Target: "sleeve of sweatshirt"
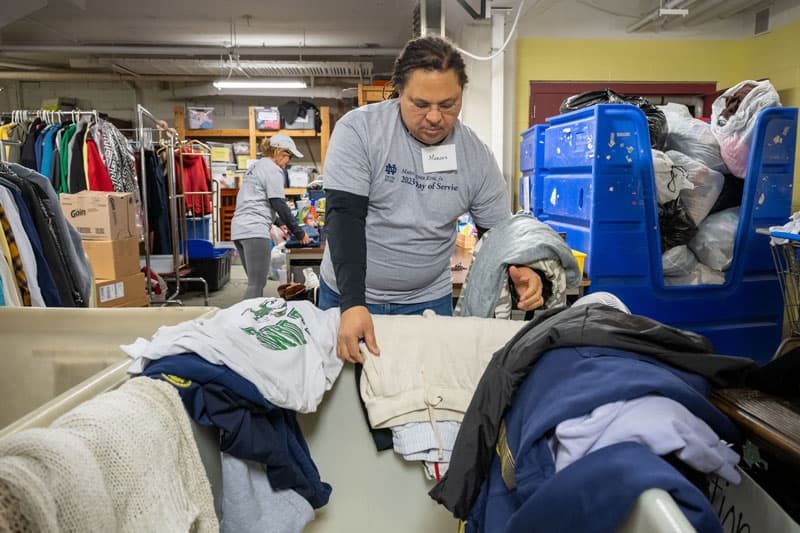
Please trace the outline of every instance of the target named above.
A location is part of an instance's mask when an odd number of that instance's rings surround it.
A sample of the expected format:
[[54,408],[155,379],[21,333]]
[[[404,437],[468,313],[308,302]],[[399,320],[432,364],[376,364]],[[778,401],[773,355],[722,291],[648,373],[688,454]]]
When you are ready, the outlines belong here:
[[369,198],[343,191],[326,189],[326,228],[336,280],[340,294],[340,308],[342,312],[353,306],[366,305],[365,290],[366,260],[366,248],[365,225]]
[[279,217],[289,228],[292,233],[298,240],[302,240],[305,234],[304,230],[300,226],[292,215],[285,198],[269,198],[271,208],[277,213]]

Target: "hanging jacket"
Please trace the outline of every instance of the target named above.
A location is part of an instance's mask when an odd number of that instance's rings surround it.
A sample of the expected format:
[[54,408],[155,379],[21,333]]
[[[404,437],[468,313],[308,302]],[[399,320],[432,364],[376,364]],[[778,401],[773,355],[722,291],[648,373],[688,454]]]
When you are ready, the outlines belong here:
[[62,127],[59,125],[50,125],[45,131],[42,136],[42,151],[40,169],[40,173],[47,178],[52,178],[53,173],[54,153],[54,145],[56,136]]
[[61,138],[61,142],[59,146],[60,158],[60,164],[61,180],[57,192],[62,193],[69,193],[69,184],[70,152],[69,148],[71,140],[77,129],[77,125],[73,123],[66,127]]
[[184,154],[181,158],[176,160],[176,165],[181,165],[180,161],[182,158],[182,166],[177,166],[176,171],[176,175],[183,177],[182,183],[185,196],[186,209],[191,211],[191,216],[196,217],[201,217],[211,213],[211,203],[209,194],[191,194],[194,193],[208,193],[211,182],[211,175],[208,165],[204,156],[200,155],[190,155]]
[[38,137],[45,124],[37,117],[30,125],[28,129],[28,134],[22,147],[21,152],[20,164],[28,168],[33,169],[37,169],[35,144]]
[[86,170],[89,186],[89,190],[94,191],[99,191],[114,192],[114,188],[104,163],[100,155],[97,145],[88,134],[86,140],[87,162]]
[[20,217],[31,244],[35,256],[37,268],[37,279],[46,307],[61,307],[61,300],[51,268],[49,264],[38,232],[33,218],[22,196],[21,189],[0,175],[0,187],[6,188],[12,196],[19,212]]
[[110,122],[103,120],[100,124],[102,139],[102,155],[115,191],[120,192],[133,192],[136,199],[139,200],[139,193],[133,156],[128,146],[126,137]]
[[37,227],[41,237],[42,231],[52,231],[57,244],[57,250],[64,268],[67,273],[68,283],[61,295],[63,305],[68,306],[68,301],[72,300],[73,306],[82,307],[87,306],[93,289],[93,281],[89,264],[83,250],[81,236],[67,221],[60,208],[58,198],[49,181],[39,174],[18,164],[10,164],[10,170],[15,174],[32,185],[35,192],[35,198],[48,218],[47,225],[43,228]]
[[69,160],[69,168],[68,181],[69,193],[73,194],[87,189],[86,169],[84,163],[84,147],[86,134],[88,127],[88,123],[83,120],[77,124],[77,128],[75,134],[70,141],[69,146],[70,155]]
[[554,309],[535,313],[534,318],[503,348],[495,353],[482,377],[462,422],[462,430],[454,448],[448,473],[428,494],[451,511],[458,518],[465,518],[470,511],[490,466],[502,419],[519,385],[544,352],[557,348],[580,346],[605,346],[651,356],[675,367],[702,375],[716,385],[729,386],[742,383],[747,372],[757,368],[752,359],[715,355],[708,339],[695,333],[674,328],[642,316],[630,315],[600,304]]
[[[509,509],[516,510],[520,503],[535,497],[547,481],[558,474],[548,438],[560,422],[591,412],[596,407],[612,402],[631,400],[649,395],[661,396],[676,401],[709,426],[720,438],[732,443],[740,442],[741,437],[735,425],[707,400],[711,385],[701,376],[672,367],[654,358],[631,352],[609,348],[592,346],[550,350],[541,357],[516,392],[513,404],[504,418],[504,429],[496,445],[502,480],[506,490],[497,487],[497,483],[489,482],[494,488],[472,509],[470,521],[484,522],[488,531],[500,531],[510,515]],[[608,491],[614,492],[619,484],[615,483]],[[590,515],[583,518],[590,522],[594,517]]]

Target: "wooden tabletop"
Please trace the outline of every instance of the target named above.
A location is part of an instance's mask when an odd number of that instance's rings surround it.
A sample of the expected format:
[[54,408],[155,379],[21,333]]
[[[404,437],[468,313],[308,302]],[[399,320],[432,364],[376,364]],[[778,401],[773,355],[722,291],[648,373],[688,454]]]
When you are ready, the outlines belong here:
[[800,465],[800,400],[782,398],[752,389],[736,388],[714,390],[711,395],[711,401],[743,429],[748,438],[757,445],[769,450],[796,465]]

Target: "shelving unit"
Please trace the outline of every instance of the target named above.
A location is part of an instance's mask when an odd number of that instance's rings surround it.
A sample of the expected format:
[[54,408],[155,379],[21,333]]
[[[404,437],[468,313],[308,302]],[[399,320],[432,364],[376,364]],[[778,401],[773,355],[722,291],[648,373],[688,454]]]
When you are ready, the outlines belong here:
[[[185,109],[183,105],[179,105],[174,108],[175,127],[181,139],[188,138],[216,139],[229,142],[246,138],[249,143],[249,157],[254,160],[257,156],[258,144],[261,138],[283,133],[295,138],[318,138],[320,142],[320,156],[319,167],[321,172],[324,167],[325,156],[330,136],[331,125],[330,118],[330,108],[326,106],[320,106],[321,129],[319,134],[314,130],[296,130],[284,129],[273,131],[260,131],[256,129],[255,120],[255,111],[256,107],[252,106],[248,108],[248,129],[185,129]],[[220,241],[230,241],[230,226],[236,206],[236,197],[238,193],[238,188],[221,188],[219,192],[219,231]],[[284,188],[285,196],[299,196],[305,192],[306,188]]]
[[359,84],[358,89],[358,107],[371,103],[378,102],[388,99],[392,92],[392,87],[389,85],[365,85]]

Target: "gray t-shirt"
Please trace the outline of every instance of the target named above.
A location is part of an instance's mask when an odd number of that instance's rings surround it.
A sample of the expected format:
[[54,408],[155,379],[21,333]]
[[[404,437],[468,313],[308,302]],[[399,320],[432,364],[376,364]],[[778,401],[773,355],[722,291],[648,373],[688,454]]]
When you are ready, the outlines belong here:
[[255,163],[246,174],[237,196],[235,212],[231,224],[231,238],[234,240],[250,238],[269,238],[269,231],[275,217],[269,203],[269,198],[285,198],[284,187],[284,172],[276,163],[269,158],[262,158]]
[[[453,131],[440,145],[455,145],[457,171],[424,173],[421,150],[425,146],[410,135],[401,120],[398,99],[393,99],[352,110],[337,122],[327,150],[324,177],[325,188],[343,191],[369,198],[366,226],[367,265],[366,272],[366,299],[368,303],[417,303],[439,298],[451,292],[450,258],[454,248],[456,223],[459,216],[469,211],[479,226],[489,228],[511,215],[506,186],[499,167],[490,150],[472,130],[458,121]],[[326,248],[321,267],[321,278],[338,293],[330,251]]]

